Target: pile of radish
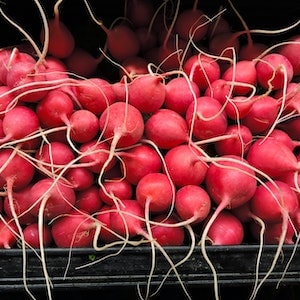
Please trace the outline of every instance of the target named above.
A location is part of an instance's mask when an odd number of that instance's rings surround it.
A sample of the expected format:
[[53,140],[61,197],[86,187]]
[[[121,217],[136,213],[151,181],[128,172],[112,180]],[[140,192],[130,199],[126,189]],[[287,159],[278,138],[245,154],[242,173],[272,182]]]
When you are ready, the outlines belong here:
[[[112,24],[104,24],[88,2],[83,0],[87,15],[107,36],[98,58],[77,46],[75,37],[60,18],[59,10],[64,1],[57,1],[51,16],[46,14],[39,2],[35,0],[42,22],[39,40],[35,40],[5,14],[5,7],[1,9],[1,15],[25,36],[30,46],[13,46],[0,50],[0,175],[1,191],[0,248],[40,248],[42,254],[45,247],[71,248],[92,247],[100,251],[113,246],[120,247],[142,245],[152,248],[153,263],[155,259],[155,249],[159,249],[170,264],[170,272],[175,272],[187,296],[188,292],[180,280],[180,275],[165,251],[165,246],[189,246],[191,251],[199,245],[215,276],[215,295],[218,300],[217,275],[205,249],[208,245],[274,244],[279,246],[276,261],[284,243],[297,245],[300,226],[300,154],[299,149],[300,133],[300,86],[298,81],[300,74],[300,35],[295,35],[279,44],[261,44],[251,39],[255,33],[274,34],[263,30],[250,30],[244,22],[245,31],[233,32],[229,21],[223,17],[224,9],[210,16],[200,9],[201,3],[195,0],[193,6],[182,8],[181,1],[163,1],[158,7],[148,0],[127,0],[123,15]],[[118,69],[118,78],[108,79],[97,75],[104,61]],[[148,288],[141,297],[148,299],[151,295],[151,274],[154,270],[154,263],[150,272]],[[257,289],[253,290],[252,299],[256,297]],[[51,296],[50,278],[47,287]],[[227,9],[234,9],[229,1]],[[297,28],[298,22],[290,27]],[[284,32],[290,28],[277,30]]]

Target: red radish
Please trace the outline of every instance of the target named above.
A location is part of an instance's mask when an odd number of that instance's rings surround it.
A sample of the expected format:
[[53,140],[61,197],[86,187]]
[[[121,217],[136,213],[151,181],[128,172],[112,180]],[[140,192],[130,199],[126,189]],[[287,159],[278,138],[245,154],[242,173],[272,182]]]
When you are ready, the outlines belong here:
[[219,101],[213,98],[207,96],[204,96],[197,98],[196,103],[191,103],[186,112],[186,119],[188,126],[192,133],[195,138],[199,140],[203,140],[219,136],[224,134],[226,130],[228,125],[226,113],[222,110],[222,106]]
[[132,105],[137,108],[140,112],[145,113],[153,113],[160,109],[164,103],[165,99],[166,90],[165,85],[162,80],[159,76],[150,75],[146,74],[136,77],[128,86],[128,103]]
[[171,216],[167,218],[166,217],[165,215],[160,215],[153,217],[152,221],[159,224],[154,224],[151,226],[151,230],[153,238],[162,246],[179,246],[183,245],[185,237],[185,232],[183,227],[168,226],[168,224],[173,225],[177,223],[178,221],[175,217]]
[[102,56],[96,57],[95,57],[87,51],[81,48],[77,47],[75,47],[71,54],[67,56],[64,60],[64,63],[69,71],[77,76],[81,76],[87,78],[94,76],[102,59],[103,59]]
[[126,147],[131,146],[139,142],[143,135],[144,131],[144,122],[143,117],[141,113],[138,109],[131,105],[123,102],[115,102],[105,109],[101,115],[99,119],[99,125],[102,132],[104,138],[108,140],[111,143],[113,151],[117,147]]
[[59,173],[63,169],[64,169],[66,165],[73,161],[75,158],[73,151],[69,145],[59,142],[52,142],[43,145],[35,154],[35,158],[37,159],[37,164],[40,170],[46,172],[51,172],[51,174]]
[[[23,230],[23,237],[27,245],[34,248],[38,248],[40,247],[41,237],[41,233],[39,232],[38,223],[31,223],[26,226]],[[51,228],[48,224],[44,224],[42,230],[42,236],[43,246],[48,248],[51,244],[53,239],[52,240]]]
[[3,131],[6,136],[0,139],[0,143],[10,142],[9,141],[22,139],[28,137],[28,141],[29,145],[31,141],[30,135],[36,133],[39,129],[40,124],[39,119],[36,113],[30,108],[26,106],[19,105],[6,112],[3,119]]
[[93,243],[96,225],[96,221],[89,216],[85,214],[74,211],[69,214],[61,217],[57,219],[53,222],[51,231],[54,242],[57,247],[62,248],[78,248],[91,247]]
[[10,220],[6,217],[0,219],[0,248],[5,249],[10,249],[15,245],[17,241],[17,237],[15,233],[18,231],[17,227],[13,220]]
[[96,185],[92,185],[92,186],[84,190],[76,192],[76,207],[80,210],[91,214],[95,213],[102,208],[103,203],[99,195],[99,189]]
[[134,185],[136,185],[140,179],[149,173],[157,173],[161,171],[162,166],[162,162],[160,157],[156,150],[150,146],[142,144],[120,153],[117,153],[121,156],[122,162],[122,167],[124,176],[127,181]]
[[126,9],[127,9],[127,16],[132,23],[135,27],[139,27],[148,26],[151,21],[152,18],[154,13],[154,7],[152,2],[147,0],[131,0],[129,1],[128,1]]
[[268,135],[269,138],[273,138],[283,143],[291,149],[292,151],[296,149],[295,148],[299,146],[299,141],[298,141],[291,139],[291,138],[288,133],[283,130],[276,128]]
[[178,15],[175,23],[174,30],[179,36],[181,38],[187,41],[191,40],[196,43],[203,39],[206,35],[208,30],[208,18],[201,9],[197,9],[197,5],[196,5],[198,1],[195,1],[193,8],[182,10]]
[[65,213],[69,213],[74,205],[76,201],[76,197],[73,188],[68,185],[65,180],[61,179],[56,181],[51,178],[47,177],[39,180],[34,183],[31,188],[31,197],[27,200],[32,206],[30,212],[35,216],[44,218],[44,220],[49,221],[58,216]]
[[293,67],[293,72],[295,76],[296,76],[300,75],[300,64],[299,60],[300,42],[300,35],[298,34],[289,38],[288,43],[284,45],[279,48],[278,53],[284,56],[289,60]]
[[250,202],[251,209],[253,213],[267,223],[273,223],[280,222],[283,217],[283,211],[289,215],[293,215],[299,207],[297,195],[295,191],[286,183],[278,180],[274,181],[274,183],[269,181],[262,185],[258,186],[253,197]]
[[139,41],[140,45],[140,50],[143,54],[148,51],[155,48],[157,45],[158,40],[157,36],[153,30],[149,30],[149,28],[145,27],[139,27],[135,29],[135,33]]
[[246,116],[242,118],[241,123],[249,128],[253,134],[259,134],[264,132],[271,128],[276,120],[278,116],[280,109],[280,104],[277,100],[270,96],[264,95],[263,96],[259,95],[255,95],[251,100],[252,104],[250,109],[246,115]]
[[273,179],[279,178],[283,176],[289,172],[295,172],[299,169],[298,164],[297,158],[293,152],[288,146],[281,142],[275,139],[271,138],[260,138],[253,143],[250,148],[247,155],[247,159],[250,164],[265,174]]
[[[233,120],[238,120],[242,119],[247,116],[247,115],[251,109],[253,104],[256,100],[260,100],[260,97],[256,95],[248,97],[246,96],[234,96],[230,99],[226,99],[228,100],[225,107],[225,111],[228,117]],[[276,107],[280,107],[277,104]]]
[[193,55],[187,59],[183,66],[183,68],[190,80],[196,83],[201,91],[205,91],[211,83],[220,78],[221,72],[219,65],[215,59],[205,54],[200,54]]
[[279,128],[285,131],[290,137],[291,138],[295,140],[300,140],[300,120],[299,116],[294,118],[289,119],[286,121],[278,124],[278,128]]
[[200,185],[204,181],[208,166],[202,159],[203,155],[199,150],[192,146],[187,144],[183,144],[174,147],[168,150],[164,157],[166,169],[165,172],[169,174],[174,184],[178,187],[182,187],[186,185]]
[[10,92],[11,89],[8,86],[4,85],[0,86],[0,119],[3,119],[4,115],[5,116],[7,108],[9,108],[9,106],[12,102],[13,104],[14,97],[13,93]]
[[83,167],[73,167],[69,169],[65,175],[65,177],[71,185],[75,191],[79,191],[84,190],[92,186],[94,182],[94,176],[93,172]]
[[229,155],[244,156],[246,155],[252,143],[253,137],[252,133],[249,128],[243,125],[239,125],[233,124],[234,125],[229,125],[227,129],[224,134],[224,137],[228,137],[223,139],[217,140],[214,145],[217,154],[221,156],[225,155]]
[[136,189],[136,199],[140,206],[146,208],[149,204],[149,212],[162,213],[168,210],[171,206],[174,196],[173,185],[168,176],[162,173],[150,173],[141,178],[137,184]]
[[74,93],[77,100],[84,109],[88,110],[98,116],[110,105],[115,102],[115,94],[111,84],[107,80],[93,77],[87,80],[78,80],[76,85],[74,87]]
[[218,17],[214,19],[208,24],[207,35],[208,39],[210,39],[214,36],[221,33],[230,32],[232,31],[230,23],[225,18],[220,15]]
[[36,65],[36,62],[28,61],[20,61],[20,62],[13,64],[7,73],[6,82],[8,87],[12,88],[15,95],[19,97],[19,100],[31,103],[35,103],[41,100],[49,92],[44,88],[47,84],[45,72],[46,68],[42,65]]
[[122,62],[122,67],[119,72],[120,78],[124,76],[128,76],[130,78],[134,78],[138,75],[144,75],[148,73],[148,61],[144,58],[140,56],[133,56],[135,57],[130,57],[126,59]]
[[158,147],[164,149],[170,149],[174,147],[184,143],[188,141],[188,126],[185,120],[181,115],[170,109],[163,109],[163,108],[152,114],[148,119],[145,124],[145,134],[146,138],[153,142]]
[[243,241],[245,233],[243,225],[240,220],[236,217],[230,212],[224,210],[218,215],[210,227],[208,232],[207,237],[209,244],[214,245],[241,245]]
[[227,100],[228,97],[231,98],[232,91],[231,88],[231,84],[225,80],[221,78],[219,78],[212,82],[211,83],[206,89],[204,93],[204,96],[208,96],[213,98],[217,100],[222,104],[224,104]]
[[267,50],[268,46],[265,44],[257,42],[255,43],[251,42],[250,44],[249,42],[245,45],[241,45],[239,50],[238,57],[239,60],[254,60],[258,57],[265,51]]
[[130,199],[133,195],[133,186],[125,179],[118,178],[114,178],[104,182],[103,183],[100,188],[98,192],[100,198],[105,204],[110,205],[112,205],[116,202],[114,201]]
[[194,82],[187,79],[183,77],[174,77],[166,84],[165,89],[166,92],[164,104],[165,108],[170,109],[182,115],[185,115],[187,109],[190,104],[196,100],[200,95],[200,91],[198,85]]
[[32,180],[35,173],[35,169],[32,163],[26,159],[19,153],[11,149],[0,149],[0,177],[1,183],[6,181],[9,197],[14,195],[11,194],[12,190],[16,191],[25,188]]
[[73,112],[74,108],[73,102],[69,95],[64,92],[60,90],[52,90],[36,105],[36,113],[39,119],[42,126],[47,128],[48,127],[52,128],[61,126],[66,124],[67,121]]
[[293,71],[293,67],[289,60],[285,56],[278,53],[271,53],[264,56],[256,63],[257,81],[260,86],[267,90],[275,90],[282,89],[284,85],[290,83],[294,75]]
[[3,207],[5,213],[9,218],[13,218],[13,211],[14,210],[18,218],[18,222],[22,225],[27,225],[36,221],[36,217],[29,213],[29,204],[27,200],[27,199],[32,196],[30,194],[31,184],[24,188],[19,191],[14,191],[13,194],[13,210],[10,203],[8,196],[4,198]]
[[205,220],[208,216],[210,212],[211,206],[211,201],[209,196],[205,189],[200,186],[196,185],[185,185],[177,190],[175,197],[175,208],[178,215],[182,220],[189,220],[192,224],[196,224],[201,222]]
[[255,173],[251,167],[249,161],[238,156],[232,155],[225,155],[218,158],[216,162],[212,162],[209,167],[206,174],[205,183],[207,191],[214,202],[219,205],[217,212],[225,208],[229,208],[232,209],[244,204],[252,198],[257,188],[257,181],[255,177]]
[[[278,245],[282,237],[282,222],[279,222],[275,223],[267,223],[265,227],[264,234],[264,242],[265,244],[274,245]],[[292,222],[288,222],[288,224],[283,243],[286,244],[290,244],[290,245],[294,244],[295,230],[294,232],[293,224],[290,223]],[[260,226],[259,224],[255,222],[251,222],[249,226],[250,230],[251,233],[254,239],[258,241],[260,238]]]
[[[48,20],[49,39],[47,49],[48,54],[53,55],[53,56],[61,59],[69,56],[72,52],[75,46],[75,40],[73,35],[71,31],[67,27],[60,19],[59,8],[61,1],[58,1],[54,7],[54,18]],[[45,32],[43,28],[40,33],[40,40],[43,44],[45,41]]]
[[257,76],[256,72],[255,63],[252,61],[244,60],[240,60],[234,64],[227,69],[222,75],[222,79],[226,80],[227,81],[231,81],[233,84],[233,93],[236,95],[245,95],[249,93],[253,90],[252,88],[247,86],[241,85],[238,83],[247,84],[253,86],[253,88],[255,88],[257,81]]
[[73,112],[70,116],[69,120],[70,132],[70,137],[73,142],[78,143],[85,143],[90,141],[94,139],[99,131],[98,117],[93,113],[88,110],[84,109],[78,109]]
[[49,81],[53,80],[53,81],[61,79],[68,79],[69,77],[68,70],[66,66],[62,60],[58,58],[51,56],[47,56],[45,59],[45,64],[46,80]]
[[115,203],[111,208],[112,210],[110,214],[110,229],[111,229],[118,234],[123,236],[127,236],[130,238],[142,234],[143,231],[144,233],[145,221],[143,220],[144,216],[144,210],[140,204],[135,200],[122,200],[118,207]]
[[[109,156],[109,144],[103,141],[92,140],[92,141],[85,143],[82,144],[79,149],[79,152],[82,153],[82,157],[80,158],[79,162],[85,166],[91,171],[94,173],[100,174],[99,173],[104,165],[107,161]],[[114,166],[115,162],[113,159],[107,167],[106,165],[106,170],[108,170]]]

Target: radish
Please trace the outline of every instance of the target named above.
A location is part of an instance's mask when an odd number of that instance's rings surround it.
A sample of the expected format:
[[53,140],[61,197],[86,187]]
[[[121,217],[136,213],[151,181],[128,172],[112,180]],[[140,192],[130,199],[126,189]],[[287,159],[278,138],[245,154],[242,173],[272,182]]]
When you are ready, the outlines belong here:
[[94,77],[87,80],[78,80],[76,85],[73,88],[75,97],[82,107],[83,108],[93,113],[97,116],[100,116],[105,109],[110,105],[115,102],[116,99],[114,91],[111,84],[107,80],[100,78]]
[[[40,239],[40,232],[38,227],[38,223],[33,222],[33,223],[27,225],[23,230],[23,236],[25,241],[27,245],[33,248],[39,248],[41,240]],[[44,224],[42,230],[42,236],[43,246],[46,247],[50,247],[53,240],[51,232],[51,228],[48,224]]]
[[276,179],[284,175],[289,172],[295,172],[299,169],[297,159],[293,152],[288,146],[281,142],[275,139],[271,138],[260,138],[255,141],[251,146],[248,152],[247,157],[248,162],[254,167],[273,179]]
[[68,186],[64,179],[56,180],[47,177],[39,180],[34,183],[31,188],[31,197],[26,200],[30,203],[31,208],[30,212],[35,216],[40,218],[44,218],[45,221],[49,221],[58,216],[65,213],[69,213],[74,205],[75,205],[76,199],[75,193],[72,187]]
[[159,173],[162,168],[162,161],[160,156],[155,149],[148,145],[141,144],[143,145],[138,145],[126,151],[122,152],[118,152],[118,155],[120,155],[122,162],[122,166],[124,177],[130,184],[136,185],[140,179],[149,173]]
[[89,215],[77,211],[73,211],[66,215],[61,217],[57,219],[53,222],[51,231],[54,242],[57,247],[62,248],[76,248],[91,247],[94,239],[95,230],[96,226],[96,221],[92,219]]
[[289,60],[284,55],[277,53],[270,53],[262,57],[256,64],[257,81],[260,86],[267,90],[274,91],[283,88],[284,84],[288,84],[292,79],[294,75],[293,71],[293,67]]
[[3,118],[5,115],[8,108],[10,108],[10,104],[13,103],[14,99],[14,97],[12,93],[9,91],[11,90],[8,86],[4,85],[0,85],[0,119],[4,119]]
[[219,136],[224,134],[226,130],[228,125],[226,113],[222,110],[222,106],[219,101],[213,98],[206,96],[202,96],[196,99],[196,103],[191,103],[188,108],[186,112],[186,119],[188,126],[192,133],[195,138],[199,140],[203,140]]
[[238,125],[234,124],[228,126],[224,134],[224,139],[216,140],[214,147],[216,152],[219,156],[228,155],[234,155],[244,157],[247,153],[252,143],[253,137],[252,133],[248,127],[244,125]]
[[94,176],[93,172],[86,168],[77,166],[71,168],[66,171],[65,177],[67,180],[71,185],[75,191],[79,191],[84,190],[90,187],[94,184]]
[[102,186],[103,187],[98,190],[99,197],[105,204],[110,205],[114,205],[115,201],[122,200],[131,199],[134,190],[132,184],[127,181],[126,179],[119,178],[115,178],[103,182]]
[[150,212],[158,213],[162,213],[167,211],[171,207],[174,196],[174,189],[173,184],[166,174],[160,173],[149,173],[140,179],[136,186],[136,199],[139,204],[143,207],[148,207]]
[[64,92],[60,90],[51,90],[36,106],[36,113],[40,121],[42,127],[48,127],[52,128],[61,126],[66,124],[67,121],[70,117],[73,112],[74,108],[74,104],[72,100],[69,95]]
[[154,224],[151,226],[151,230],[153,238],[162,246],[181,246],[184,244],[185,236],[185,232],[183,227],[174,226],[168,226],[168,224],[172,225],[176,225],[178,221],[175,217],[171,216],[167,218],[166,217],[165,215],[158,215],[152,218],[152,220]]
[[208,167],[203,158],[203,155],[198,149],[187,144],[182,144],[169,149],[164,156],[165,164],[166,171],[169,175],[176,187],[182,187],[186,185],[200,185],[204,181]]
[[[54,6],[54,18],[48,20],[49,40],[47,46],[48,54],[53,55],[53,56],[61,59],[69,56],[72,52],[75,46],[75,41],[74,37],[72,33],[62,21],[61,22],[59,11],[59,5],[63,2],[58,0]],[[45,43],[45,31],[41,29],[40,35],[40,39],[41,43]]]
[[137,27],[139,28],[135,28],[135,33],[139,41],[140,47],[140,51],[143,55],[143,56],[147,61],[145,54],[148,51],[150,51],[156,47],[157,47],[158,39],[158,38],[155,32],[152,30],[146,27]]
[[103,203],[99,195],[99,189],[97,186],[93,185],[85,190],[79,191],[76,194],[76,202],[75,204],[78,209],[89,214],[91,214],[95,213],[100,210],[103,204]]
[[207,192],[201,187],[197,185],[185,185],[177,190],[175,197],[175,208],[178,215],[182,220],[186,220],[192,223],[192,224],[196,224],[201,222],[205,220],[208,216],[210,212],[211,206],[211,201],[209,196]]
[[166,83],[165,88],[165,96],[164,107],[172,110],[184,116],[188,107],[194,100],[200,96],[200,90],[197,84],[193,81],[188,80],[183,77],[175,77]]
[[143,117],[140,111],[132,105],[121,102],[116,102],[107,107],[101,115],[99,119],[99,126],[104,138],[112,145],[112,151],[117,147],[126,147],[131,146],[139,142],[143,135],[144,131],[144,122]]
[[122,67],[119,72],[120,79],[124,76],[128,76],[130,79],[135,78],[139,75],[144,75],[148,73],[148,62],[146,58],[139,56],[133,56],[135,57],[130,57],[126,59],[122,62]]
[[40,148],[35,154],[35,156],[39,170],[46,173],[49,172],[52,174],[58,174],[67,165],[75,159],[75,156],[70,146],[61,142],[53,142],[42,145]]
[[186,60],[183,66],[183,69],[191,81],[195,82],[199,86],[200,91],[205,91],[211,83],[220,78],[221,72],[219,65],[215,59],[205,54],[201,53],[193,55]]
[[129,19],[135,27],[139,27],[148,26],[150,23],[154,13],[154,6],[152,2],[147,0],[129,0],[127,4],[126,9],[127,14],[125,14]]
[[219,214],[211,225],[207,233],[207,237],[209,244],[214,245],[241,245],[244,238],[245,233],[244,228],[242,222],[229,211],[224,210]]
[[165,85],[162,81],[162,79],[158,76],[146,74],[136,77],[128,86],[128,103],[132,105],[137,108],[140,112],[145,113],[153,113],[160,109],[164,103],[165,99],[166,90]]
[[294,76],[296,76],[300,75],[300,65],[299,60],[300,40],[300,35],[298,34],[290,37],[286,44],[285,44],[279,48],[278,53],[286,57],[292,65],[293,67],[293,72]]
[[153,142],[157,147],[164,149],[170,149],[174,147],[184,143],[188,141],[188,126],[185,120],[181,115],[170,109],[166,109],[162,108],[153,114],[149,117],[145,124],[145,134],[146,138]]
[[208,96],[213,98],[217,100],[222,104],[226,103],[229,96],[231,99],[232,91],[231,84],[227,81],[221,78],[220,78],[210,83],[210,85],[205,89],[203,97],[204,96]]
[[291,216],[296,212],[299,206],[296,192],[286,183],[275,179],[274,183],[267,182],[263,185],[258,186],[253,197],[250,202],[250,206],[253,213],[267,223],[275,223],[281,221],[285,213]]
[[1,235],[0,244],[0,248],[5,249],[10,249],[15,245],[17,241],[17,237],[15,233],[18,231],[17,227],[13,220],[9,220],[8,218],[4,217],[3,219],[3,216],[0,220],[0,237]]

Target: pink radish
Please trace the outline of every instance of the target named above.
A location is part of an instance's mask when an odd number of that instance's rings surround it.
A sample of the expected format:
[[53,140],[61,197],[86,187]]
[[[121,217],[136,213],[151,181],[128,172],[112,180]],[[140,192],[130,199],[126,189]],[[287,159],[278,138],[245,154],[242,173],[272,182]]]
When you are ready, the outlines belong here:
[[124,176],[127,181],[134,185],[136,185],[140,179],[149,173],[157,173],[161,171],[162,167],[162,162],[160,157],[156,150],[150,146],[142,144],[120,153],[119,154],[122,160],[122,167]]
[[210,227],[207,234],[208,243],[212,245],[241,245],[244,239],[245,231],[242,222],[230,212],[225,210],[218,215]]
[[3,119],[4,115],[5,117],[6,110],[13,101],[14,99],[14,95],[9,91],[11,90],[8,86],[4,85],[0,85],[0,119]]
[[160,148],[165,149],[170,149],[174,147],[184,143],[188,141],[188,126],[185,120],[181,115],[170,109],[163,109],[163,108],[152,114],[148,119],[145,124],[145,137],[154,143]]
[[187,144],[182,144],[169,149],[166,153],[164,157],[166,169],[165,172],[167,172],[174,183],[177,187],[182,187],[186,185],[200,185],[204,181],[208,166],[202,158],[203,158],[203,154],[199,150],[192,146]]
[[271,138],[260,138],[253,143],[250,148],[247,155],[247,159],[250,164],[273,179],[279,178],[287,173],[291,172],[295,172],[299,169],[298,164],[297,158],[293,152],[288,146],[281,142],[275,139]]
[[137,108],[140,112],[145,113],[153,113],[160,109],[164,103],[165,99],[166,90],[165,85],[162,80],[159,76],[150,75],[146,74],[136,77],[128,86],[128,103],[132,105]]
[[234,125],[229,125],[227,129],[224,134],[226,138],[215,141],[214,147],[218,155],[222,156],[223,155],[228,155],[245,156],[247,153],[252,143],[253,137],[252,133],[249,128],[243,125],[239,125],[233,124]]
[[151,230],[153,238],[162,246],[182,246],[184,243],[185,236],[185,232],[183,227],[173,226],[168,226],[168,224],[173,225],[177,223],[178,221],[175,217],[171,216],[167,219],[165,215],[157,215],[151,220],[155,223],[151,226]]
[[177,190],[175,197],[175,208],[178,215],[182,220],[186,220],[192,223],[192,224],[196,224],[201,222],[205,220],[208,216],[210,212],[211,208],[211,201],[209,196],[205,189],[200,186],[196,185],[185,185]]
[[108,140],[112,145],[112,149],[115,149],[115,147],[126,147],[131,146],[139,142],[143,135],[144,131],[144,122],[143,117],[141,113],[138,109],[131,105],[123,102],[116,102],[107,107],[101,115],[99,119],[99,127],[103,134],[104,138]]
[[152,2],[151,1],[143,0],[132,0],[128,1],[126,9],[127,9],[127,16],[134,26],[138,28],[139,27],[148,26],[151,21],[152,18],[154,13],[154,6]]
[[60,217],[53,222],[51,231],[54,242],[57,247],[62,248],[78,248],[91,247],[94,239],[95,230],[96,226],[96,222],[89,216],[82,213],[73,210],[70,214]]
[[6,217],[0,219],[0,237],[1,235],[0,244],[0,248],[5,249],[10,249],[15,245],[17,241],[17,237],[15,233],[18,231],[17,227],[13,220],[10,220]]
[[110,205],[114,205],[115,201],[122,200],[131,199],[134,190],[132,184],[131,184],[125,179],[118,178],[114,178],[103,182],[102,187],[98,190],[99,197],[105,204]]
[[98,116],[110,105],[115,102],[115,94],[111,84],[107,80],[100,78],[94,77],[87,80],[78,80],[76,85],[73,88],[75,96],[77,100],[84,109],[88,110]]
[[186,112],[186,119],[188,126],[192,133],[195,138],[199,140],[203,140],[219,136],[224,134],[226,130],[228,125],[226,113],[222,110],[222,106],[219,101],[213,98],[207,96],[204,96],[197,98],[196,103],[191,103]]
[[[33,223],[27,225],[23,230],[23,237],[27,245],[34,248],[39,248],[40,246],[41,239],[40,238],[40,234],[41,234],[38,227],[38,223],[33,222]],[[42,230],[42,234],[43,246],[46,247],[50,247],[53,240],[51,232],[51,228],[48,224],[44,224]]]
[[124,76],[128,76],[130,78],[135,78],[139,75],[144,75],[148,73],[148,62],[146,58],[139,56],[134,56],[126,59],[122,62],[122,67],[119,72],[120,78]]
[[[49,39],[47,47],[47,53],[61,59],[69,56],[72,52],[75,46],[75,41],[74,37],[72,33],[62,21],[61,22],[59,11],[59,6],[62,1],[58,1],[54,7],[54,18],[48,20]],[[45,33],[43,29],[40,33],[40,40],[43,44],[45,41]]]
[[295,191],[286,183],[278,180],[273,182],[275,183],[267,182],[263,185],[258,186],[253,197],[250,202],[250,206],[253,213],[267,223],[273,223],[280,222],[283,217],[283,211],[289,215],[293,215],[299,207],[297,195]]
[[277,90],[283,88],[284,84],[290,83],[294,75],[293,71],[293,67],[289,60],[284,55],[277,53],[271,53],[264,56],[256,63],[257,81],[260,86],[267,90]]
[[143,207],[149,206],[149,212],[161,213],[166,212],[171,206],[174,195],[173,192],[173,187],[172,183],[168,177],[168,176],[162,173],[150,173],[141,178],[137,184],[136,189],[136,199],[139,204]]
[[165,108],[170,109],[184,116],[188,107],[196,98],[200,96],[200,91],[198,86],[194,81],[190,81],[183,77],[176,77],[167,82],[165,88],[166,92],[164,104]]
[[201,91],[205,91],[211,83],[220,78],[221,72],[219,65],[215,59],[205,54],[200,54],[193,55],[186,60],[183,66],[183,68],[190,80],[196,83]]
[[75,193],[72,187],[69,186],[65,180],[61,179],[56,181],[51,178],[43,178],[34,183],[31,188],[31,197],[26,200],[33,206],[30,211],[34,216],[39,217],[43,216],[44,220],[49,221],[58,216],[65,213],[69,213],[74,205],[75,205],[76,199]]
[[231,84],[225,80],[221,78],[219,78],[212,82],[211,83],[205,90],[204,92],[204,96],[208,96],[213,98],[217,100],[222,104],[223,104],[227,101],[227,97],[229,97],[231,98],[232,91],[231,90]]
[[64,92],[60,90],[52,90],[36,105],[36,113],[39,119],[42,126],[46,128],[48,127],[52,128],[61,126],[66,124],[67,121],[73,112],[74,108],[74,104],[72,100],[69,95]]
[[68,169],[65,175],[65,177],[71,185],[75,191],[79,191],[84,190],[92,186],[94,182],[94,176],[93,172],[83,167],[73,167],[69,169]]
[[78,209],[89,214],[91,214],[95,213],[100,210],[103,205],[103,203],[99,195],[99,189],[96,185],[92,185],[92,186],[84,190],[76,192],[76,202],[75,204]]

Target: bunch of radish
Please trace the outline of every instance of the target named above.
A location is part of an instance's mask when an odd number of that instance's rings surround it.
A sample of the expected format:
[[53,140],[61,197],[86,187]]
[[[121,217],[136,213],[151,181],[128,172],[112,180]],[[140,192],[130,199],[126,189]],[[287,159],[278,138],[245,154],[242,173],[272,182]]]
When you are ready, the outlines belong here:
[[[29,41],[35,54],[15,46],[0,50],[0,175],[1,191],[0,248],[10,248],[18,246],[36,248],[55,247],[63,248],[90,247],[100,250],[113,246],[143,245],[152,247],[153,263],[150,275],[154,272],[155,247],[163,253],[170,264],[170,271],[175,272],[187,296],[188,292],[180,279],[176,267],[163,248],[167,246],[190,246],[190,253],[198,243],[211,267],[217,283],[217,275],[206,253],[206,245],[239,245],[248,243],[277,244],[278,248],[275,264],[283,244],[297,244],[300,225],[299,129],[300,72],[299,61],[300,37],[296,35],[277,45],[263,45],[252,40],[252,33],[265,31],[246,29],[240,32],[234,32],[220,11],[211,16],[200,9],[197,0],[192,7],[182,8],[180,1],[164,1],[160,7],[155,7],[150,0],[127,0],[122,21],[118,20],[109,28],[97,18],[88,2],[84,1],[87,13],[106,35],[106,41],[98,59],[76,46],[76,38],[59,17],[60,0],[54,5],[53,18],[48,18],[37,0],[43,23],[39,42],[34,41],[27,32],[21,31]],[[96,75],[104,60],[119,69],[118,79],[107,80]],[[149,299],[151,281],[151,275],[144,297]],[[219,298],[217,285],[214,294]],[[9,20],[2,9],[1,14]],[[247,42],[241,39],[246,35]]]

